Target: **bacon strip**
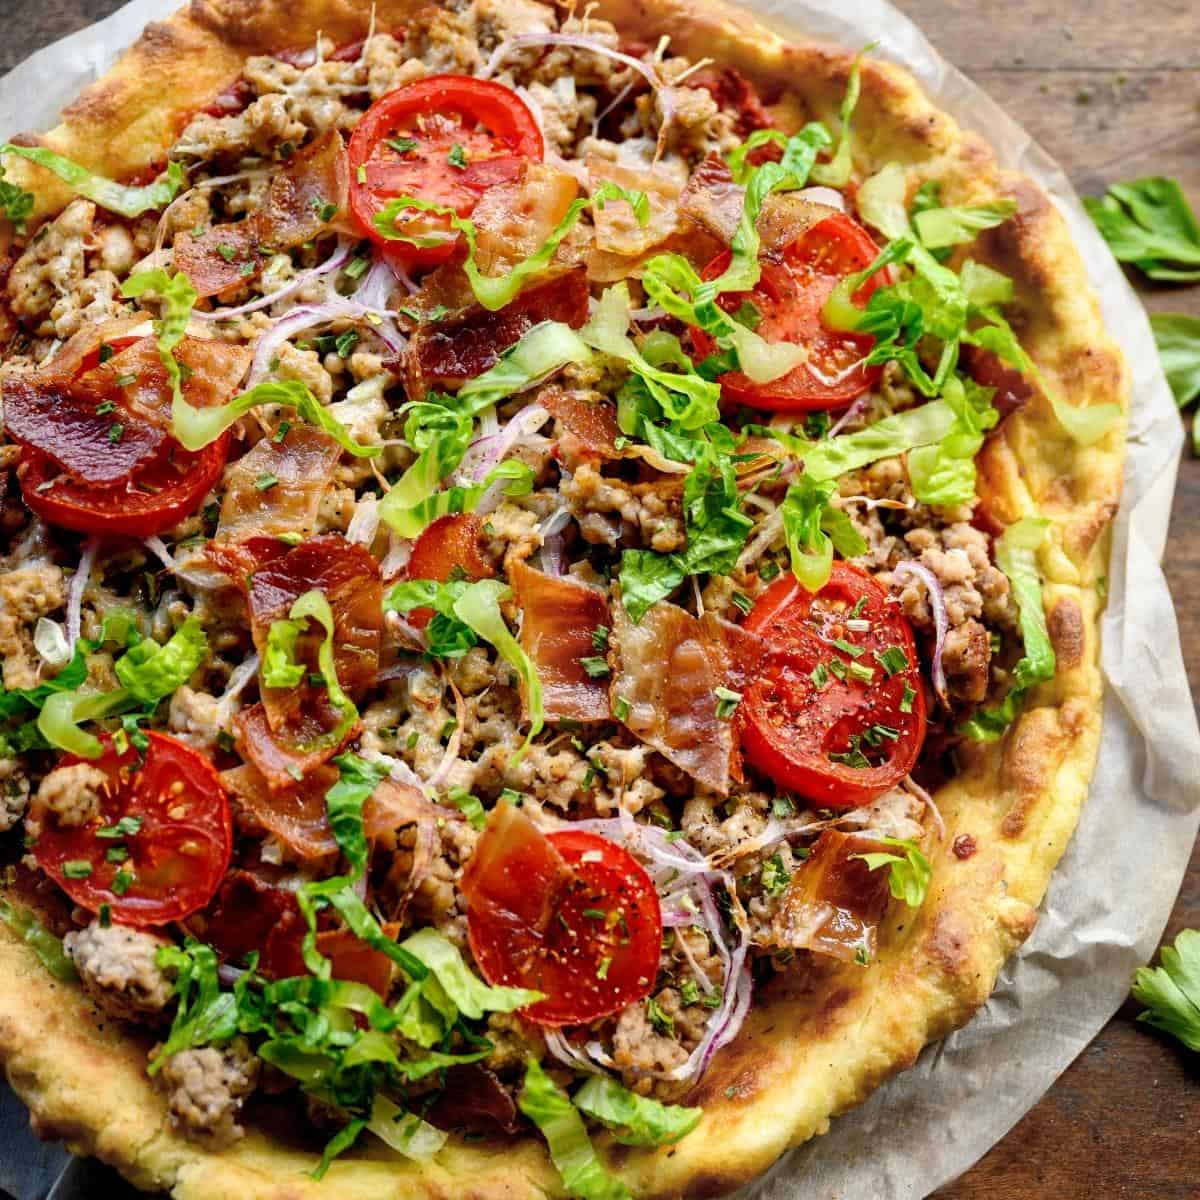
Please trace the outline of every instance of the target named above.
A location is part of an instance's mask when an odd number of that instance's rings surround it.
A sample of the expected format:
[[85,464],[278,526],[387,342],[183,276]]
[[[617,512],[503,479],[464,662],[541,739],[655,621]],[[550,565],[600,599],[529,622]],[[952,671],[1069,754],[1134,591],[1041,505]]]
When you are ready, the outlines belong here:
[[272,179],[261,207],[241,221],[213,226],[198,236],[186,231],[177,234],[173,246],[175,268],[184,271],[202,299],[257,278],[265,266],[269,251],[289,249],[319,236],[346,207],[349,177],[348,161],[341,135],[332,129],[295,155],[284,170]]
[[611,625],[607,600],[598,590],[569,578],[549,576],[520,562],[514,562],[509,573],[516,603],[523,613],[520,642],[534,663],[541,682],[546,716],[557,719],[608,720],[610,712],[607,678],[590,677],[581,660],[599,654],[591,639],[596,628]]
[[609,401],[594,401],[588,398],[588,393],[565,389],[556,384],[551,384],[539,391],[538,402],[557,419],[572,442],[564,447],[564,457],[570,460],[582,453],[611,459],[619,457],[615,442],[620,433],[615,406]]
[[[153,337],[144,337],[105,362],[75,377],[63,372],[78,369],[87,353],[82,342],[44,371],[11,376],[3,380],[4,420],[11,438],[42,453],[64,472],[93,485],[113,485],[126,481],[161,452],[169,440],[171,389]],[[175,353],[186,368],[182,391],[189,403],[201,407],[226,401],[249,365],[250,349],[185,337]]]
[[831,829],[824,831],[814,844],[808,859],[796,871],[773,919],[771,930],[774,945],[809,950],[849,962],[864,954],[873,958],[876,949],[877,929],[889,902],[888,871],[883,869],[872,871],[858,855],[889,850],[888,846],[868,838]]
[[[272,437],[264,437],[245,455],[227,470],[217,537],[222,542],[258,537],[276,537],[285,533],[312,534],[322,499],[332,482],[333,470],[341,452],[334,440],[310,426],[293,427],[279,443]],[[264,477],[277,479],[277,484],[265,489],[258,484]]]
[[661,601],[648,611],[637,626],[630,621],[621,603],[614,606],[611,641],[618,664],[609,690],[614,708],[629,706],[624,723],[638,737],[705,786],[723,795],[728,792],[731,775],[738,771],[734,721],[717,716],[717,686],[739,690],[757,669],[763,650],[758,638],[711,615],[699,620],[677,606]]
[[587,321],[589,292],[586,271],[582,266],[563,271],[546,282],[525,289],[500,311],[490,312],[477,305],[441,321],[419,325],[411,340],[403,359],[409,395],[424,395],[427,390],[455,387],[493,367],[503,353],[535,326],[545,321],[559,321],[578,329]]
[[[301,780],[290,780],[287,789],[273,788],[265,776],[251,764],[222,772],[222,780],[251,821],[274,836],[294,854],[309,861],[335,854],[338,848],[328,823],[326,808],[326,793],[340,778],[336,766],[320,764]],[[383,780],[364,806],[363,817],[367,837],[373,839],[390,838],[400,827],[435,818],[436,813],[429,801],[416,789],[392,780]]]

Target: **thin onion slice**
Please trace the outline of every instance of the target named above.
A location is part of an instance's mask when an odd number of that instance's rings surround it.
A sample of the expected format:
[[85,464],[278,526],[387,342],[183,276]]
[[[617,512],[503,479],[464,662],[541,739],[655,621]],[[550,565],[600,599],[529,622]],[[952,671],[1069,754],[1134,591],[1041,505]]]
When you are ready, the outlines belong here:
[[925,585],[929,606],[935,622],[935,646],[931,664],[931,677],[935,691],[944,704],[948,705],[946,680],[943,665],[943,652],[949,624],[944,594],[940,582],[932,571],[921,563],[909,559],[901,561],[892,571],[895,580],[913,579]]

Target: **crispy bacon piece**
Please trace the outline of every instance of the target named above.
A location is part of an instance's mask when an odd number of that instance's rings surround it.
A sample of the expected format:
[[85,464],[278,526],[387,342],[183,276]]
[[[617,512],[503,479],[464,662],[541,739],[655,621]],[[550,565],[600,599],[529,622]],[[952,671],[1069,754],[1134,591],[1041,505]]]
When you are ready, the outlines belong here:
[[[478,515],[471,513],[456,513],[438,518],[423,530],[415,542],[406,570],[407,579],[447,582],[456,570],[461,571],[465,579],[474,580],[494,577],[494,567],[482,556],[481,543],[484,522]],[[409,621],[422,629],[434,615],[432,609],[418,607],[409,614]]]
[[681,172],[663,162],[642,166],[631,166],[590,153],[585,162],[594,186],[601,181],[610,181],[631,190],[641,191],[647,198],[649,211],[646,225],[640,224],[629,204],[612,200],[592,213],[596,233],[595,243],[598,250],[636,259],[663,243],[676,231],[678,201],[683,188]]
[[577,457],[579,452],[606,458],[619,458],[614,442],[620,433],[614,404],[607,401],[594,401],[588,398],[588,393],[563,388],[556,384],[550,384],[539,393],[538,402],[557,419],[573,442],[566,455],[567,459]]
[[994,389],[993,405],[1003,418],[1023,407],[1034,396],[1034,388],[1020,372],[1004,363],[993,351],[965,344],[962,348],[964,365],[978,385]]
[[[542,162],[525,160],[520,179],[500,178],[486,190],[471,216],[477,230],[477,257],[480,270],[487,275],[502,274],[534,253],[562,220],[580,185],[572,175]],[[496,159],[497,167],[506,160]]]
[[[329,856],[337,852],[337,844],[329,827],[326,812],[326,793],[340,777],[336,768],[329,764],[318,765],[300,780],[291,779],[287,788],[272,788],[263,774],[251,764],[222,772],[222,781],[236,798],[242,811],[256,824],[267,831],[300,857],[311,860]],[[390,838],[397,829],[422,821],[436,819],[436,813],[429,801],[416,789],[391,780],[383,780],[363,807],[364,825],[368,839]]]
[[259,970],[273,978],[289,977],[306,973],[300,949],[306,926],[293,893],[286,889],[273,887],[248,870],[235,869],[226,876],[206,915],[204,938],[229,960],[243,963],[252,952],[259,952]]
[[494,1073],[478,1064],[461,1064],[447,1069],[444,1078],[444,1085],[435,1103],[423,1114],[430,1123],[443,1130],[482,1134],[495,1133],[497,1128],[506,1133],[516,1133],[520,1127],[516,1106],[511,1096]]
[[[273,537],[286,533],[311,534],[323,496],[332,482],[333,469],[342,451],[331,438],[310,426],[300,426],[290,429],[280,443],[266,436],[227,471],[217,536],[221,542],[261,536]],[[258,483],[265,477],[272,477],[279,482],[265,489]]]
[[523,290],[514,300],[496,313],[475,305],[440,322],[420,324],[403,355],[409,395],[424,395],[427,390],[455,387],[493,367],[503,353],[536,325],[546,321],[558,321],[579,329],[587,320],[589,292],[586,271],[582,266],[562,271],[547,281]]
[[877,927],[887,907],[889,894],[887,869],[871,870],[857,855],[890,850],[887,846],[869,838],[830,829],[823,832],[814,844],[809,857],[793,875],[772,922],[774,945],[796,949],[806,949],[850,962],[863,953],[872,958],[876,950]]
[[[74,340],[45,371],[9,376],[3,380],[4,419],[8,433],[16,441],[41,452],[58,467],[81,481],[97,485],[113,485],[125,481],[162,451],[169,438],[171,389],[153,337],[142,337],[107,361],[75,375],[96,345]],[[192,404],[201,407],[225,402],[248,366],[250,349],[185,336],[175,353],[186,368],[183,395]]]
[[735,115],[734,131],[743,139],[753,131],[770,127],[772,122],[754,87],[736,68],[708,66],[690,75],[685,82],[687,87],[707,89],[721,109]]
[[295,155],[281,172],[273,177],[261,207],[241,221],[213,226],[198,236],[186,231],[177,234],[173,246],[175,267],[185,272],[202,299],[258,277],[267,261],[266,250],[285,250],[317,237],[346,206],[349,180],[348,160],[341,135],[332,129]]
[[520,635],[521,644],[532,659],[541,681],[546,716],[557,719],[608,720],[610,713],[607,679],[590,677],[580,660],[598,655],[592,639],[595,629],[611,625],[607,599],[597,590],[570,578],[549,576],[520,562],[514,562],[509,573],[516,603],[523,613]]
[[[259,952],[259,971],[275,980],[308,974],[302,955],[302,941],[307,928],[293,891],[272,886],[250,871],[237,868],[226,877],[207,914],[205,937],[226,958],[243,963],[252,952]],[[393,969],[390,959],[369,947],[348,930],[330,929],[317,932],[316,949],[330,960],[333,978],[362,982],[386,998],[391,984]],[[384,926],[389,936],[395,936],[399,926]]]
[[622,604],[614,605],[612,639],[617,665],[609,690],[613,705],[620,699],[630,706],[624,722],[632,732],[702,784],[723,795],[728,791],[731,776],[741,778],[734,720],[717,716],[717,686],[741,691],[756,673],[767,648],[760,638],[709,613],[699,620],[672,603],[660,602],[648,611],[637,626],[630,622]]

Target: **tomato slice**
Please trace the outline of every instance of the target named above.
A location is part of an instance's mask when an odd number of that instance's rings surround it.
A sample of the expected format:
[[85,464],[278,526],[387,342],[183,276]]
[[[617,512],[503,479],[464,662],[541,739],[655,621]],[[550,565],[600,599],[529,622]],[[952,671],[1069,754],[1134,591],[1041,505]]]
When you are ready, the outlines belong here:
[[597,834],[575,829],[543,835],[519,809],[504,803],[495,809],[464,875],[461,888],[468,901],[468,933],[472,952],[485,978],[494,985],[521,986],[544,992],[546,998],[520,1011],[526,1019],[547,1026],[587,1023],[618,1011],[648,995],[655,982],[661,949],[662,923],[657,891],[643,868],[627,851]]
[[[87,762],[109,776],[99,816],[81,827],[64,827],[51,814],[38,814],[42,828],[32,851],[39,864],[77,904],[93,912],[108,904],[116,921],[135,926],[156,926],[183,918],[205,906],[214,895],[228,867],[232,849],[232,819],[227,794],[212,763],[205,756],[171,736],[150,731],[144,761],[131,745],[121,752],[108,734],[101,735],[105,753],[94,761],[65,755],[59,767]],[[129,833],[108,835],[123,818],[132,828]]]
[[92,485],[60,473],[45,456],[30,448],[23,451],[18,474],[26,507],[50,524],[84,533],[147,537],[170,528],[196,510],[220,477],[227,458],[229,438],[228,432],[196,453],[185,450],[172,440],[165,452],[135,472],[130,480],[112,486]]
[[870,801],[906,777],[918,758],[926,730],[926,709],[912,628],[884,588],[861,569],[836,561],[829,582],[815,596],[789,575],[772,584],[758,600],[744,627],[768,640],[770,648],[758,676],[746,691],[739,712],[741,747],[752,764],[778,784],[828,808],[851,808]]
[[459,216],[468,217],[488,187],[518,179],[527,159],[542,160],[545,146],[535,117],[515,92],[499,83],[456,75],[436,75],[404,86],[380,98],[369,108],[356,127],[349,144],[351,210],[363,234],[387,248],[387,255],[402,269],[429,268],[450,258],[460,239],[443,216],[415,213],[403,223],[408,236],[439,239],[433,246],[419,246],[383,238],[372,221],[391,199],[402,194],[454,209]]
[[[867,267],[880,251],[868,232],[848,215],[836,213],[815,224],[787,246],[780,261],[761,260],[762,276],[752,292],[724,293],[718,302],[726,311],[735,312],[747,301],[761,314],[755,331],[769,342],[790,342],[807,347],[810,359],[780,378],[764,384],[755,383],[741,372],[728,372],[718,377],[725,399],[757,409],[776,412],[797,412],[844,407],[878,381],[882,368],[854,366],[872,349],[873,337],[829,329],[820,313],[835,285],[846,276]],[[887,282],[887,271],[877,273],[855,293],[854,300],[861,307],[875,290]],[[702,357],[715,352],[715,340],[702,330],[692,329],[693,342]],[[731,254],[724,250],[702,273],[705,280],[717,278],[729,265]]]

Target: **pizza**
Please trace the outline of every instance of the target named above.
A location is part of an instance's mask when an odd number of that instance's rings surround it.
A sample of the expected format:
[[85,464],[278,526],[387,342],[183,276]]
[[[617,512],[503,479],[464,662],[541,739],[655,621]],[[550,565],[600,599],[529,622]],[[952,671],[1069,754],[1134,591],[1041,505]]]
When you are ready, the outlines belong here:
[[972,1016],[1025,936],[1086,796],[1102,726],[1097,628],[1122,464],[1127,378],[1062,219],[1044,194],[931,104],[906,72],[854,50],[786,40],[722,3],[611,0],[568,11],[530,0],[363,4],[199,0],[137,41],[48,131],[3,143],[3,491],[0,625],[4,878],[0,909],[0,1055],[40,1134],[117,1165],[136,1185],[184,1197],[714,1197],[756,1176]]

